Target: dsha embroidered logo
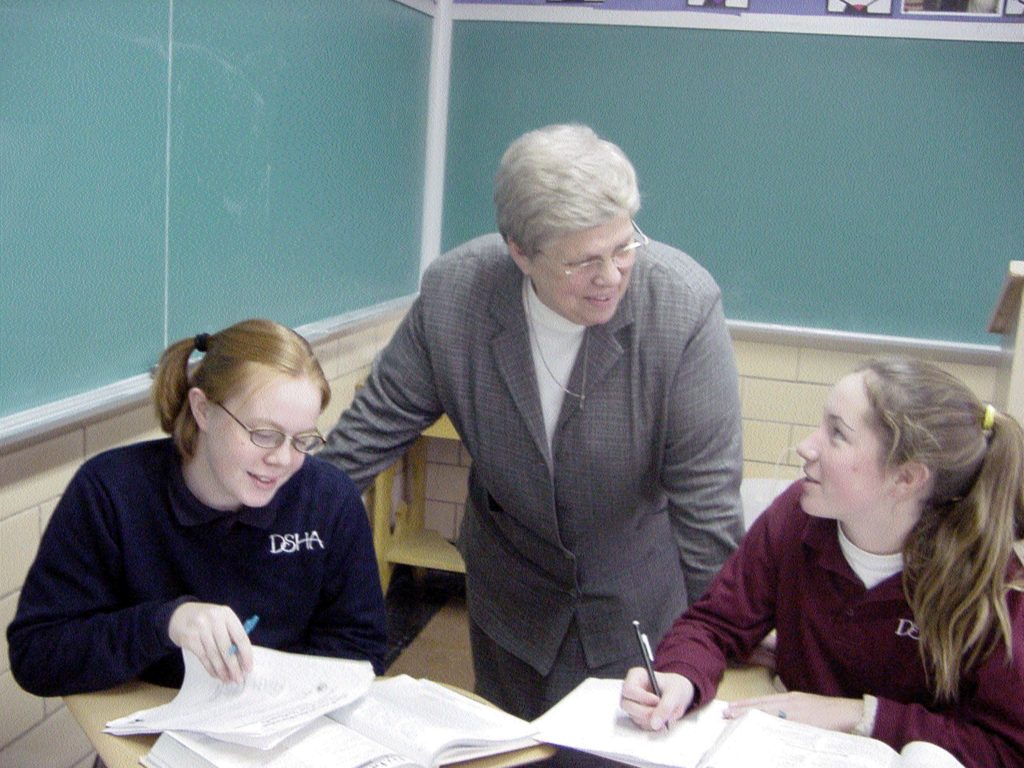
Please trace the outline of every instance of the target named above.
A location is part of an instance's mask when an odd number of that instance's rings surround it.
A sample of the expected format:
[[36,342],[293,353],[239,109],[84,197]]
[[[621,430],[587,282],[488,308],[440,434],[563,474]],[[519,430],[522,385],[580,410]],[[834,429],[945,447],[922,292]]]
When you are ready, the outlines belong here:
[[896,637],[908,637],[914,640],[919,640],[920,632],[916,624],[911,619],[900,619],[896,631]]
[[270,550],[271,554],[293,553],[317,549],[324,549],[324,545],[316,530],[304,533],[276,534],[270,534]]

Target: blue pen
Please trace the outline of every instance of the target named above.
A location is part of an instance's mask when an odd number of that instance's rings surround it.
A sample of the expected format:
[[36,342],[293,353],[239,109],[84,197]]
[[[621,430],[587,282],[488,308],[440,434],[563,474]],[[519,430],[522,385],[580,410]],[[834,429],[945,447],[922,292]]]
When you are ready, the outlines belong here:
[[[243,628],[246,634],[249,635],[255,627],[259,620],[259,616],[254,614],[254,615],[248,618],[243,624]],[[228,652],[228,656],[234,655],[238,649],[236,644],[232,643]]]

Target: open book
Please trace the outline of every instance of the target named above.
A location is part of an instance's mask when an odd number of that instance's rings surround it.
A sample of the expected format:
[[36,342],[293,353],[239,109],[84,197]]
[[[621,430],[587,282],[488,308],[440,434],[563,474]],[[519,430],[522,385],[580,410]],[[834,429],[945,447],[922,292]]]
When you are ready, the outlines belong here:
[[534,746],[534,725],[488,705],[469,698],[433,682],[402,676],[374,681],[367,693],[356,701],[315,720],[267,751],[213,739],[200,734],[170,731],[164,732],[141,762],[149,768],[251,768],[256,765],[271,768],[400,768],[426,768]]
[[672,723],[668,731],[650,732],[635,726],[619,708],[621,680],[589,678],[535,722],[538,740],[589,752],[642,768],[839,768],[964,768],[948,751],[927,742],[911,742],[899,754],[882,741],[819,728],[775,717],[753,710],[734,720],[725,720],[722,714],[727,705],[718,699]]
[[702,762],[699,768],[737,768],[756,765],[766,768],[797,766],[804,768],[830,768],[834,767],[865,768],[963,768],[963,764],[942,747],[923,741],[910,742],[898,753],[885,743],[874,739],[825,729],[781,719],[753,709],[730,723],[724,730],[720,741],[716,743]]

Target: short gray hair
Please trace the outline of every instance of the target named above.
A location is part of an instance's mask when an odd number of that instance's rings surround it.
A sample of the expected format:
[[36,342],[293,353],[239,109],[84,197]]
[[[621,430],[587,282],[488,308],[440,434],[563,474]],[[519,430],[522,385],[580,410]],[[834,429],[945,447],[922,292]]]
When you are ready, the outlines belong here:
[[514,242],[527,256],[532,256],[550,241],[574,232],[601,225],[618,216],[633,217],[641,205],[635,169],[623,151],[616,145],[601,138],[588,126],[574,124],[548,126],[522,135],[511,144],[503,155],[496,177],[494,197],[498,229],[505,240]]

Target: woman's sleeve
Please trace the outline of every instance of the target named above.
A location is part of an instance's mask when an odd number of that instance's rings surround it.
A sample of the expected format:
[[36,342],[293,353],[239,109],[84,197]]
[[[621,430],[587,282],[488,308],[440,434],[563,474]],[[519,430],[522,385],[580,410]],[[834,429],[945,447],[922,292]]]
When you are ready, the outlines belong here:
[[660,479],[669,499],[669,515],[680,551],[690,605],[702,596],[728,556],[735,550],[742,533],[742,517],[739,490],[742,465],[740,410],[736,369],[720,298],[716,296],[686,344],[673,380],[666,421],[668,436]]
[[436,396],[423,328],[422,299],[418,297],[386,346],[375,358],[370,374],[327,437],[327,444],[319,457],[342,470],[364,491],[379,473],[392,464],[443,412]]

